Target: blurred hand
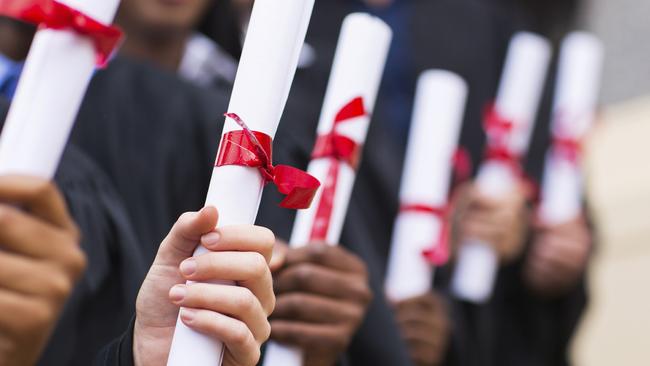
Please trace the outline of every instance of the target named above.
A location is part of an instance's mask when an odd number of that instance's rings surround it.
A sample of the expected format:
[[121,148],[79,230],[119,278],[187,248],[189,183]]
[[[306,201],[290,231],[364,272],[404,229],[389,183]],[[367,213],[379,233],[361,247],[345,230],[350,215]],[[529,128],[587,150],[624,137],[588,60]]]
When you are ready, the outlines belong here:
[[339,246],[331,246],[320,243],[314,243],[298,249],[287,248],[285,252],[280,251],[276,254],[278,263],[284,258],[282,265],[275,264],[274,285],[277,296],[277,303],[275,311],[271,317],[271,338],[278,342],[300,347],[305,353],[305,366],[332,366],[338,361],[342,353],[346,350],[363,319],[368,305],[372,297],[366,266],[357,256]]
[[475,184],[468,183],[460,189],[454,204],[454,242],[462,245],[463,241],[469,239],[478,239],[493,246],[502,262],[507,263],[517,258],[522,252],[529,223],[530,214],[527,206],[528,188],[523,183],[499,200],[495,200],[482,194]]
[[[268,339],[270,328],[267,318],[273,309],[275,301],[272,286],[272,277],[268,266],[275,238],[268,229],[251,226],[234,226],[215,229],[218,218],[217,209],[208,206],[197,213],[187,213],[181,216],[161,245],[153,264],[140,290],[136,306],[136,319],[134,333],[134,358],[137,366],[157,366],[166,364],[180,307],[181,319],[188,327],[223,342],[226,348],[223,365],[230,366],[253,366],[259,361],[261,344]],[[192,259],[192,254],[199,243],[211,252]],[[218,281],[234,281],[240,286],[233,286],[208,283]],[[185,285],[186,280],[202,282]]]
[[441,365],[446,354],[450,335],[450,322],[448,318],[448,309],[443,299],[438,295],[430,293],[421,296],[396,303],[395,309],[397,321],[403,337],[407,343],[412,361],[418,366],[434,366]]
[[35,178],[0,176],[0,251],[0,365],[21,366],[34,365],[47,342],[63,307],[85,267],[85,257],[79,246],[79,232],[69,215],[64,201],[57,189],[49,182]]
[[592,245],[592,237],[584,219],[579,218],[565,224],[554,226],[549,226],[537,223],[534,229],[534,238],[526,262],[524,276],[530,288],[544,295],[554,295],[570,289],[577,284],[586,269]]

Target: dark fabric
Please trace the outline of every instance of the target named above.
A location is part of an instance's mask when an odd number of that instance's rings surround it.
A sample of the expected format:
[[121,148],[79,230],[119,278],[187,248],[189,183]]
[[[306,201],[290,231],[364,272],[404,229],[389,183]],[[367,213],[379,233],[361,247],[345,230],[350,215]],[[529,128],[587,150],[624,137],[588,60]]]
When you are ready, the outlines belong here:
[[203,206],[224,119],[222,115],[226,110],[227,97],[225,93],[202,91],[181,81],[174,75],[159,71],[150,66],[119,57],[105,70],[98,72],[89,88],[86,99],[80,110],[79,118],[85,122],[76,125],[71,139],[104,169],[124,200],[140,243],[140,250],[147,263],[151,263],[160,243],[179,216],[184,212],[197,210]]
[[[85,121],[75,126],[72,139],[105,170],[119,193],[124,199],[129,218],[133,223],[139,244],[138,250],[149,266],[155,256],[159,244],[182,212],[197,210],[203,206],[223,122],[222,114],[226,111],[227,93],[203,91],[181,81],[174,75],[160,71],[149,65],[119,57],[108,68],[97,73],[91,84],[79,114],[79,119]],[[132,327],[102,351],[96,361],[97,365],[132,365]],[[115,336],[127,327],[123,326]]]
[[95,360],[92,366],[134,366],[133,351],[133,341],[134,321],[132,321],[126,332],[120,337],[116,339],[101,350]]
[[[38,364],[42,366],[53,365],[88,366],[100,348],[124,330],[132,316],[135,298],[146,269],[137,249],[138,244],[120,199],[104,174],[90,159],[73,146],[68,146],[63,155],[61,163],[55,177],[55,181],[65,198],[70,212],[82,234],[81,246],[87,256],[88,264],[86,272],[75,288],[65,307],[54,333]],[[0,121],[4,121],[7,104],[0,101]]]

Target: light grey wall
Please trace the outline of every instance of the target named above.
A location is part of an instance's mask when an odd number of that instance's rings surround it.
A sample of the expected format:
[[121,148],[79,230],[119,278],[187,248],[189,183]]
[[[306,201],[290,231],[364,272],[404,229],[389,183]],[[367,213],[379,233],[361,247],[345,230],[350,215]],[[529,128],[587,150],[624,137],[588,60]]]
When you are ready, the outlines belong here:
[[585,7],[582,12],[583,22],[588,29],[594,32],[604,41],[607,54],[603,84],[603,102],[607,104],[629,99],[650,93],[650,0],[586,0]]

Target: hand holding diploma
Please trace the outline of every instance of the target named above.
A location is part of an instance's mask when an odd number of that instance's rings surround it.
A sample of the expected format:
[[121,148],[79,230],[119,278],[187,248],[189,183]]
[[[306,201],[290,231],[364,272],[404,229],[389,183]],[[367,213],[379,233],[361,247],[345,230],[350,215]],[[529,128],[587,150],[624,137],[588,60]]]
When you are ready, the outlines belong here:
[[604,55],[603,45],[592,35],[582,32],[575,32],[567,36],[562,45],[560,54],[554,110],[551,126],[552,143],[547,154],[539,211],[539,219],[536,225],[534,239],[526,264],[526,279],[529,285],[539,293],[546,295],[554,295],[570,289],[576,284],[586,268],[592,241],[591,234],[582,213],[582,176],[580,166],[581,142],[588,132],[594,120],[600,78]]
[[404,340],[408,345],[411,358],[416,365],[437,365],[445,355],[449,336],[449,314],[442,298],[433,293],[434,266],[443,266],[449,258],[449,227],[448,206],[449,188],[453,167],[453,158],[459,136],[468,92],[466,83],[456,74],[442,70],[428,70],[420,76],[417,87],[415,104],[400,192],[401,209],[395,223],[385,287],[387,296],[393,302],[397,320]]
[[[219,226],[250,225],[255,221],[264,185],[273,182],[287,197],[283,203],[283,207],[300,208],[308,207],[319,184],[317,180],[301,171],[285,166],[274,166],[272,160],[272,144],[290,89],[309,22],[314,0],[257,0],[254,5],[231,98],[218,154],[206,199],[206,205],[218,207],[220,213]],[[209,337],[195,328],[191,328],[183,319],[179,318],[167,362],[168,366],[207,366],[220,365],[226,352],[218,337]],[[234,285],[233,278],[211,278],[211,280]],[[194,254],[199,257],[209,249],[199,246]]]
[[[284,345],[298,346],[301,351],[298,361],[307,365],[331,365],[336,363],[348,347],[356,331],[363,320],[369,303],[372,297],[366,265],[358,256],[339,246],[334,246],[319,242],[296,248],[289,248],[284,244],[275,244],[285,248],[285,252],[274,271],[274,285],[277,297],[276,309],[270,317],[272,333],[270,338],[279,343],[269,343],[277,347]],[[277,358],[273,358],[275,364],[279,364]],[[264,362],[270,362],[267,357]]]
[[45,179],[10,176],[2,176],[0,182],[0,257],[0,365],[32,365],[36,363],[56,324],[63,307],[85,267],[85,257],[79,245],[79,233],[67,210],[62,196],[54,186]]
[[451,323],[449,310],[445,299],[441,295],[431,292],[402,301],[398,302],[395,306],[396,319],[404,339],[408,346],[411,359],[416,366],[434,366],[441,365],[444,361],[451,336]]
[[[513,218],[520,213],[515,204],[522,201],[518,191],[523,174],[522,159],[526,154],[533,129],[551,55],[551,48],[548,41],[536,35],[524,32],[516,34],[511,41],[496,101],[486,111],[484,122],[487,137],[485,158],[476,180],[477,194],[473,194],[474,200],[469,202],[483,209],[473,214],[471,226],[479,228],[486,235],[462,237],[451,289],[458,298],[477,303],[484,303],[491,297],[500,261],[496,248],[503,248],[509,243],[498,242],[509,238],[504,230],[512,230],[516,233],[523,229],[517,226],[506,226],[517,223],[511,220],[504,223],[499,221],[496,212]],[[498,203],[509,199],[513,205],[511,209]]]
[[[273,234],[267,229],[250,225],[224,226],[217,229],[218,213],[214,207],[206,207],[200,211],[182,215],[161,245],[159,251],[138,295],[134,333],[134,358],[136,366],[151,366],[164,364],[168,357],[180,308],[180,319],[186,326],[212,339],[224,342],[223,365],[254,365],[259,361],[261,344],[267,340],[271,329],[266,317],[273,311],[275,301],[269,264],[275,239]],[[215,280],[235,281],[241,286],[211,283]],[[204,250],[204,254],[192,258],[198,242]],[[185,281],[201,281],[186,284]]]

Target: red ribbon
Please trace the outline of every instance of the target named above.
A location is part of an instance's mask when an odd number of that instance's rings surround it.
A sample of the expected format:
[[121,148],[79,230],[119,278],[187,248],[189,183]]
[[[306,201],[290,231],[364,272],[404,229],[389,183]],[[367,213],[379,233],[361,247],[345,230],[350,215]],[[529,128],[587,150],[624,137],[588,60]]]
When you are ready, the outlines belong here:
[[273,166],[272,161],[272,138],[268,135],[261,132],[250,130],[237,114],[228,112],[225,116],[234,120],[242,129],[224,134],[216,161],[216,167],[232,165],[257,168],[264,179],[265,183],[273,182],[281,193],[286,196],[280,205],[285,208],[294,209],[308,209],[321,183],[315,178],[303,171],[286,165]]
[[335,117],[332,129],[329,133],[318,137],[312,155],[312,159],[326,158],[330,160],[330,166],[324,184],[321,196],[316,213],[310,237],[311,240],[326,240],[332,216],[334,200],[336,194],[338,178],[341,163],[346,163],[354,169],[358,167],[361,147],[353,140],[338,133],[337,128],[340,124],[347,122],[353,119],[367,115],[362,96],[352,100],[341,109]]
[[473,166],[472,158],[467,149],[463,147],[459,146],[454,152],[452,159],[452,164],[454,176],[453,178],[454,186],[466,181],[470,179],[472,174]]
[[491,102],[485,110],[484,119],[484,127],[487,137],[487,145],[485,155],[486,160],[498,161],[510,166],[516,175],[523,175],[520,163],[520,156],[509,149],[508,142],[515,125],[514,122],[500,114],[495,104]]
[[403,205],[399,208],[401,213],[420,213],[434,216],[440,220],[442,224],[439,237],[436,242],[433,243],[429,249],[423,250],[422,254],[429,263],[438,266],[442,266],[446,264],[450,258],[449,241],[450,236],[449,213],[449,207],[445,206],[441,207],[416,204],[412,204],[408,205]]
[[103,24],[73,8],[53,0],[0,0],[0,15],[12,18],[46,28],[56,30],[71,29],[78,33],[91,39],[96,50],[97,56],[97,64],[101,67],[105,66],[111,54],[121,40],[122,32],[116,27]]
[[552,149],[553,153],[565,159],[574,164],[578,164],[581,154],[582,150],[581,143],[578,139],[567,137],[556,136],[553,137],[552,144]]

